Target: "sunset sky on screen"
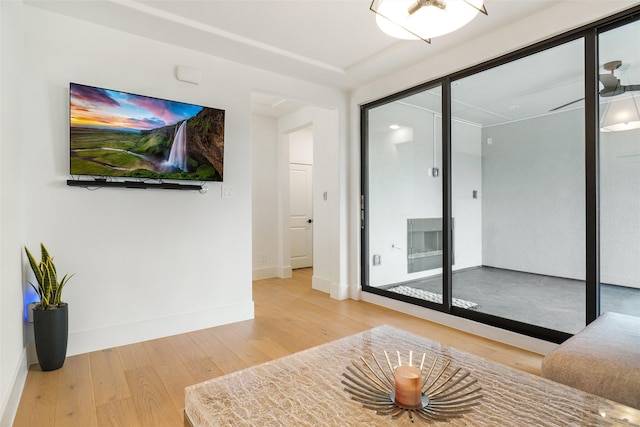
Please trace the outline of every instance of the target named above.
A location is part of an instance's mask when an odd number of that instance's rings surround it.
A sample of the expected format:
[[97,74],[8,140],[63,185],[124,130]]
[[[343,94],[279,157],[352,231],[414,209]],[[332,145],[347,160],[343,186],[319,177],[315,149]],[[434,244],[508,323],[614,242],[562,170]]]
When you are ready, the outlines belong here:
[[105,128],[135,130],[148,130],[170,125],[192,117],[202,110],[202,107],[178,102],[159,99],[99,88],[71,83],[70,88],[70,122],[73,127]]

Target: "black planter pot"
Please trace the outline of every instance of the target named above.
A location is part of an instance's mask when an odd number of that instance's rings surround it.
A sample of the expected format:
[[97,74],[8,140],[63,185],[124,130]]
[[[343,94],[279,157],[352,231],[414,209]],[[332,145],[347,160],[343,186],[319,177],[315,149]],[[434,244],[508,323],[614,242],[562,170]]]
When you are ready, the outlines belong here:
[[33,309],[34,331],[36,351],[40,366],[43,371],[50,371],[58,369],[63,366],[66,355],[68,336],[68,305],[65,302],[56,308],[44,310],[38,309]]

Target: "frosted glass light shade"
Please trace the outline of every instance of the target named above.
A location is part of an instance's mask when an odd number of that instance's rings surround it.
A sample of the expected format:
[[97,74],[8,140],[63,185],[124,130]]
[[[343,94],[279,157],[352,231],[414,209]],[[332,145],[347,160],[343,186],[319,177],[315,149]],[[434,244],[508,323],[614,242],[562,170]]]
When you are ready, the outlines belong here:
[[630,96],[625,98],[613,100],[606,105],[601,118],[601,123],[600,127],[602,132],[611,132],[638,129],[640,128],[640,112],[637,100],[632,96]]
[[374,0],[371,5],[371,10],[376,13],[376,23],[382,31],[393,37],[403,39],[421,39],[428,41],[432,38],[455,31],[468,23],[480,12],[487,13],[482,0],[434,0],[430,1],[424,0]]

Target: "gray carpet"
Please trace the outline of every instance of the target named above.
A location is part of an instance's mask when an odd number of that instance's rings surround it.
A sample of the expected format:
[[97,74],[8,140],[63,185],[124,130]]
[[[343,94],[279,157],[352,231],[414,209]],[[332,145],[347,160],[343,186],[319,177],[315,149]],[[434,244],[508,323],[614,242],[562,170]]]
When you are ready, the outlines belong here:
[[[585,326],[585,284],[581,281],[513,271],[489,267],[480,267],[453,273],[453,298],[470,301],[479,305],[478,311],[501,317],[574,334]],[[609,285],[601,285],[601,312],[612,311],[631,315],[640,316],[640,289]],[[441,293],[442,280],[439,276],[416,281],[402,283],[402,285],[439,294]]]

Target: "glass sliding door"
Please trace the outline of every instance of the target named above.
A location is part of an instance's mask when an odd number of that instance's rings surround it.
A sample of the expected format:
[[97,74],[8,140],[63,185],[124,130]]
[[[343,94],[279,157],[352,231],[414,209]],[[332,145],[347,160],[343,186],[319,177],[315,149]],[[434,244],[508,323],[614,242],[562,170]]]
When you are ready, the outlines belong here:
[[405,296],[424,302],[439,304],[442,299],[443,231],[442,210],[442,94],[441,87],[437,86],[365,109],[366,138],[362,146],[367,159],[363,166],[364,195],[366,206],[366,258],[363,263],[367,286]]
[[362,290],[417,304],[526,335],[560,343],[605,311],[640,316],[640,48],[640,5],[627,11],[504,56],[362,106]]
[[500,318],[568,333],[576,333],[585,326],[585,182],[584,41],[578,39],[454,81],[451,88],[451,111],[452,212],[454,231],[454,258],[452,278],[452,295],[473,310]]
[[599,37],[600,111],[599,176],[600,200],[599,208],[600,230],[600,312],[610,311],[640,316],[640,47],[640,20],[601,33]]

